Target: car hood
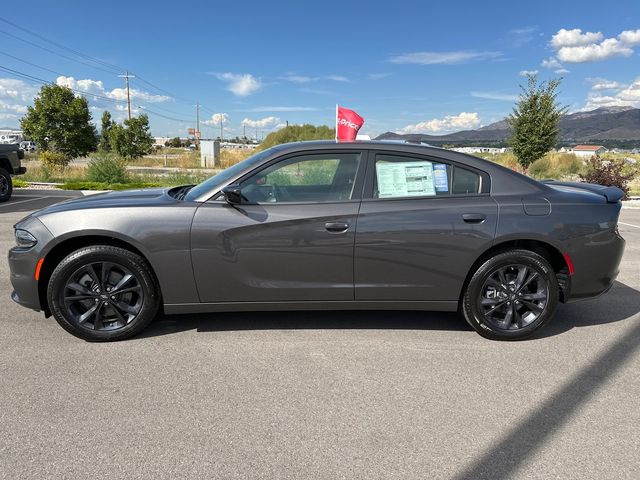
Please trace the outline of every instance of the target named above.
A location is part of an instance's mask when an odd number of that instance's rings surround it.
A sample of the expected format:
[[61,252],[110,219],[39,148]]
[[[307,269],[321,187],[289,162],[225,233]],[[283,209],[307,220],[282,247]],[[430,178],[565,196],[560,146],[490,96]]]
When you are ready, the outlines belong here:
[[142,189],[118,191],[96,194],[59,203],[34,212],[33,216],[37,217],[59,212],[100,208],[139,207],[147,207],[178,203],[179,201],[168,194],[169,188],[150,188],[146,189]]

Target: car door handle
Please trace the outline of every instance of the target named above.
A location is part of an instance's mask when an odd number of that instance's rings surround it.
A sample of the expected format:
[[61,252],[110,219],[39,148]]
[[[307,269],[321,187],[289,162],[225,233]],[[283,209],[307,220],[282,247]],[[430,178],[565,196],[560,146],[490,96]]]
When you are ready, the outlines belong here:
[[469,223],[481,223],[486,219],[486,215],[478,213],[468,213],[462,215],[464,222]]
[[349,227],[349,224],[344,222],[329,222],[325,223],[325,229],[330,232],[333,233],[342,233],[347,231]]

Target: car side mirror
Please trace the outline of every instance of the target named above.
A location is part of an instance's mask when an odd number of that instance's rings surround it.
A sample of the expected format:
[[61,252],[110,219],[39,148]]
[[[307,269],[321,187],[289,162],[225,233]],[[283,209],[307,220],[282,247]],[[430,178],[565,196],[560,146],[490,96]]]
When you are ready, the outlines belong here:
[[233,185],[229,185],[223,188],[222,192],[227,203],[233,205],[242,204],[242,197],[240,185],[234,184]]

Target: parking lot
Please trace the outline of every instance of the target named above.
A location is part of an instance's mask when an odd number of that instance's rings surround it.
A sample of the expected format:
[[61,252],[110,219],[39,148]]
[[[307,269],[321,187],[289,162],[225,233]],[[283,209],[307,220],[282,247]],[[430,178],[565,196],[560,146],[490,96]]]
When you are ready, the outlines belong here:
[[[111,344],[89,344],[64,332],[53,319],[13,304],[5,252],[0,265],[0,478],[327,478],[504,479],[595,478],[640,479],[640,209],[624,208],[619,229],[627,242],[620,275],[612,290],[600,299],[560,306],[553,321],[532,340],[508,343],[483,340],[456,314],[409,312],[324,312],[242,313],[163,317],[135,339]],[[10,202],[0,205],[0,251],[6,252],[14,243],[12,225],[33,210],[78,194],[73,192],[18,192]]]

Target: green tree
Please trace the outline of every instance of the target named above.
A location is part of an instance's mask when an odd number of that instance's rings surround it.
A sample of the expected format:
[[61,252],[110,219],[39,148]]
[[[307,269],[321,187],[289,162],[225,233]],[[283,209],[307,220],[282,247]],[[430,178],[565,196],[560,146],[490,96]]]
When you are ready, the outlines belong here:
[[528,75],[528,81],[526,86],[521,86],[522,91],[512,113],[506,119],[513,132],[510,141],[519,163],[526,168],[532,163],[543,156],[556,145],[559,134],[559,122],[561,118],[567,111],[567,107],[561,106],[557,101],[558,94],[557,90],[561,82],[561,78],[554,79],[539,83],[536,75]]
[[113,126],[115,122],[112,119],[111,115],[109,111],[105,110],[102,115],[101,120],[101,127],[100,138],[98,147],[100,151],[108,152],[111,150],[110,133]]
[[178,148],[182,146],[182,142],[180,138],[179,137],[174,137],[166,143],[167,146],[172,147]]
[[329,139],[335,139],[335,129],[325,126],[317,126],[306,124],[304,125],[290,125],[267,135],[261,144],[259,149],[266,149],[279,144],[298,141]]
[[97,134],[95,126],[91,123],[92,119],[86,98],[75,95],[69,88],[57,85],[44,85],[34,101],[34,106],[28,107],[27,113],[20,121],[22,129],[27,136],[35,141],[40,150],[60,153],[69,158],[84,156],[88,153],[95,150],[97,146]]
[[151,152],[153,148],[154,140],[149,131],[149,125],[148,116],[144,114],[138,117],[134,117],[129,120],[125,120],[122,125],[116,123],[110,131],[112,149],[121,156],[128,159],[138,158]]

